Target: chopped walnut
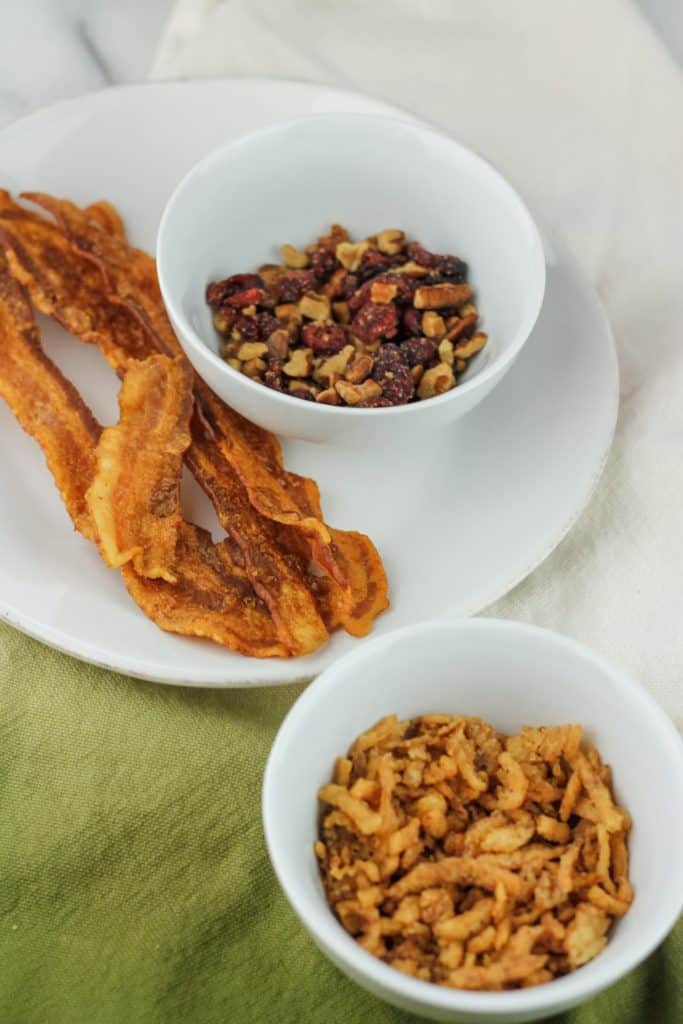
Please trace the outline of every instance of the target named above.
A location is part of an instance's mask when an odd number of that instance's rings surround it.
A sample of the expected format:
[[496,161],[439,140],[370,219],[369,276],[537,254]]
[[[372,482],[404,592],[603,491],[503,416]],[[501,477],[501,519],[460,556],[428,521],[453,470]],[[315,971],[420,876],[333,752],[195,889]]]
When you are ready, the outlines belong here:
[[336,385],[336,390],[339,396],[349,405],[355,405],[381,396],[382,392],[380,385],[373,380],[367,380],[360,384],[355,384],[344,381],[339,381]]
[[348,364],[355,354],[355,348],[351,345],[347,345],[339,352],[323,360],[315,371],[314,375],[317,380],[325,381],[330,379],[332,375],[336,373],[342,376],[345,374]]
[[260,342],[244,342],[237,351],[237,358],[243,361],[246,361],[264,356],[268,353],[268,346]]
[[289,361],[284,364],[283,371],[288,377],[305,378],[311,375],[313,363],[313,355],[311,349],[296,349],[291,351]]
[[483,333],[477,333],[469,340],[458,343],[454,348],[454,355],[459,359],[468,359],[483,349],[487,341],[487,335]]
[[300,251],[288,244],[281,245],[281,251],[284,263],[287,268],[294,269],[304,269],[309,265],[310,261],[308,254]]
[[378,234],[377,239],[377,247],[382,253],[392,256],[398,254],[402,249],[405,239],[405,233],[396,229],[386,229]]
[[330,318],[331,307],[329,298],[325,295],[308,292],[299,301],[298,306],[298,310],[301,315],[314,320],[326,320]]
[[447,364],[442,362],[426,371],[422,377],[418,389],[418,395],[420,399],[425,399],[438,396],[451,389],[455,384],[455,378],[453,372],[452,367]]
[[357,243],[352,243],[345,241],[338,244],[336,248],[336,256],[338,260],[346,270],[353,272],[358,269],[362,258],[369,247],[369,241],[365,240]]

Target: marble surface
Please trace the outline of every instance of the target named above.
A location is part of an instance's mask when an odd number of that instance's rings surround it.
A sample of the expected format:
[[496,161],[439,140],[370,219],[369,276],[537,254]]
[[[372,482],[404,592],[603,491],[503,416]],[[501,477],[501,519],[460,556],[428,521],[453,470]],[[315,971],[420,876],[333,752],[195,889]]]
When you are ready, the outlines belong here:
[[[142,81],[146,78],[165,25],[173,16],[174,0],[0,0],[0,23],[4,27],[0,36],[0,128],[32,110],[58,100],[114,84]],[[683,0],[635,0],[678,60],[683,64]],[[198,17],[206,0],[196,0]]]

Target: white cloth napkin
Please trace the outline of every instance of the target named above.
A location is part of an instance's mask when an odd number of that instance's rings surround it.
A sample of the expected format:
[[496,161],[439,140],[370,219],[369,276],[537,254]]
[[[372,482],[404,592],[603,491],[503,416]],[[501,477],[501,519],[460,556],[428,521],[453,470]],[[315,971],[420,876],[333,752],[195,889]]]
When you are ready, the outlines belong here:
[[[179,0],[163,37],[151,77],[269,76],[313,80],[354,88],[404,106],[449,131],[495,163],[572,247],[602,298],[617,338],[621,369],[621,412],[612,455],[596,494],[578,524],[540,568],[485,613],[526,620],[563,631],[593,646],[636,674],[677,721],[683,726],[683,79],[678,67],[628,0],[575,0],[570,5],[528,0],[505,4],[492,0]],[[582,423],[576,423],[576,445],[582,444]]]

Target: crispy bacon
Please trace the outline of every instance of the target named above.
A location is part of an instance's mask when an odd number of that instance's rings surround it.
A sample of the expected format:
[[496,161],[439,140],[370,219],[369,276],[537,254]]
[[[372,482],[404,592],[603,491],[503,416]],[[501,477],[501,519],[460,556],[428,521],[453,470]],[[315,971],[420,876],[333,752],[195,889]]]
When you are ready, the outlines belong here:
[[108,567],[119,567],[132,559],[135,572],[142,577],[176,582],[176,574],[173,567],[178,530],[181,522],[180,501],[180,483],[183,456],[190,443],[189,422],[193,403],[191,370],[185,360],[157,355],[129,365],[119,395],[120,420],[117,424],[104,430],[97,448],[97,471],[87,494],[88,504],[97,529],[101,554]]

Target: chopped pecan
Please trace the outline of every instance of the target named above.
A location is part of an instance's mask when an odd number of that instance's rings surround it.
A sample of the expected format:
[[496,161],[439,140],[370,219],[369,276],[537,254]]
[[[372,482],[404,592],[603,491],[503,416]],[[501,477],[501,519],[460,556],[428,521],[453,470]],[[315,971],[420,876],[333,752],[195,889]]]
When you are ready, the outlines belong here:
[[316,353],[322,354],[340,352],[346,344],[346,335],[340,326],[330,321],[324,320],[306,324],[301,330],[302,341]]
[[346,370],[345,375],[346,380],[355,384],[360,383],[366,379],[372,371],[374,363],[373,359],[369,355],[363,354],[357,357]]
[[351,323],[351,329],[355,336],[368,343],[384,338],[392,338],[396,335],[398,326],[398,314],[394,305],[380,305],[370,302],[364,305],[358,312]]
[[433,285],[423,285],[417,288],[413,301],[416,309],[434,309],[451,306],[459,306],[471,296],[472,290],[468,284],[464,283],[458,284],[441,283]]
[[448,328],[446,336],[449,340],[454,341],[464,335],[476,325],[478,318],[477,312],[468,315],[450,318],[448,322]]

